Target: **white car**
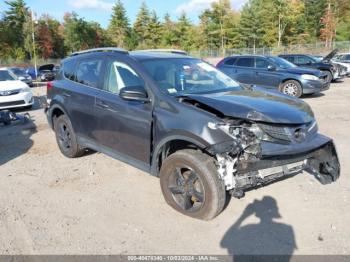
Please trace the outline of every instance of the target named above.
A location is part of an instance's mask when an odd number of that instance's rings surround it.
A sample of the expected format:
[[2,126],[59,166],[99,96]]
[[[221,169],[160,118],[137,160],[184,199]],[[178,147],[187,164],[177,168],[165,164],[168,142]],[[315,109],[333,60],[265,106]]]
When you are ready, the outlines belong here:
[[347,68],[347,76],[350,76],[350,55],[349,53],[345,53],[343,54],[339,54],[334,57],[334,59],[332,59],[332,62],[343,66]]
[[33,94],[31,90],[27,84],[17,79],[15,75],[6,68],[0,68],[0,110],[5,109],[15,108],[22,107],[31,108],[34,103],[34,99]]

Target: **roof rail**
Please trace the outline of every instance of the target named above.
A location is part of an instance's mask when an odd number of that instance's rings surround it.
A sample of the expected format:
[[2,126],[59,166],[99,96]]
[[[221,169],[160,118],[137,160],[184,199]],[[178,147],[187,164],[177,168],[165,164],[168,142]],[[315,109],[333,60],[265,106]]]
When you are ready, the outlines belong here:
[[171,53],[175,54],[188,55],[188,53],[186,51],[174,49],[148,49],[146,50],[138,50],[136,51],[145,52],[158,52]]
[[72,53],[70,56],[75,56],[83,54],[99,52],[116,52],[123,53],[127,54],[128,52],[127,50],[120,48],[110,47],[107,47],[103,48],[99,48],[89,49],[77,52]]

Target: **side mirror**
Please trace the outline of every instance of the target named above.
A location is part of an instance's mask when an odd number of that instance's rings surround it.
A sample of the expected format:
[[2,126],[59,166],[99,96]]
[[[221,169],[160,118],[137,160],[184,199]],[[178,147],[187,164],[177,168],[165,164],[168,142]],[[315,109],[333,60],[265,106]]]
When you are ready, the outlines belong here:
[[276,71],[277,68],[275,66],[271,65],[270,64],[267,68],[268,71]]
[[131,86],[123,88],[122,88],[119,95],[122,99],[132,101],[149,102],[150,100],[148,97],[146,90],[141,86]]

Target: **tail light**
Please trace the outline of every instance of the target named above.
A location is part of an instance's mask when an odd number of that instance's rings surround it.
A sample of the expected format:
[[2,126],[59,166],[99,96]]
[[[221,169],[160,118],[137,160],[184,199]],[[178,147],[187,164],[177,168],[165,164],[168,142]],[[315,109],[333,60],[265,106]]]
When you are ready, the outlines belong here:
[[51,90],[53,87],[53,83],[52,82],[48,82],[47,85],[47,91]]

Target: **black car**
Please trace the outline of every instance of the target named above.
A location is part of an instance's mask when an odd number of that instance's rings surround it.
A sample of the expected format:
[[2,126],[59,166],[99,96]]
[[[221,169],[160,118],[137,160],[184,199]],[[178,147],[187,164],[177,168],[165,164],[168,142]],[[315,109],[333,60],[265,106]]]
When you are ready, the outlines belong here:
[[344,76],[341,76],[339,67],[331,62],[331,60],[335,55],[337,52],[336,50],[331,53],[325,57],[321,61],[317,59],[311,55],[301,54],[286,54],[278,56],[281,57],[296,65],[301,67],[305,67],[317,69],[323,72],[327,75],[327,78],[328,82],[336,81],[337,80],[342,78]]
[[299,97],[304,94],[312,94],[327,90],[330,84],[327,80],[327,75],[318,70],[297,67],[297,66],[280,57],[268,56],[250,56],[233,56],[223,59],[216,67],[237,81],[243,84],[254,85],[271,89],[275,89],[285,94],[296,97]]
[[28,74],[26,73],[25,69],[17,67],[13,67],[9,68],[9,70],[18,77],[17,78],[23,82],[25,82],[28,86],[32,87],[34,86],[33,83],[32,77]]
[[[161,189],[168,204],[183,214],[196,218],[206,220],[212,219],[223,210],[227,191],[236,197],[243,197],[246,190],[286,178],[305,170],[311,173],[323,184],[331,183],[337,180],[340,174],[340,166],[335,147],[332,140],[318,133],[318,127],[312,110],[305,102],[279,93],[248,89],[242,87],[229,77],[212,66],[200,60],[185,55],[161,52],[130,52],[114,48],[102,48],[76,53],[62,61],[62,68],[54,82],[48,83],[47,90],[48,101],[46,111],[49,123],[55,131],[58,145],[62,153],[69,158],[80,157],[89,149],[101,152],[132,165],[160,178]],[[137,190],[137,185],[130,185],[130,190]]]
[[28,68],[26,72],[28,74],[34,79],[37,81],[43,82],[52,81],[55,79],[56,73],[57,72],[56,67],[54,64],[45,64],[47,65],[43,65],[37,68],[37,70],[33,67]]

